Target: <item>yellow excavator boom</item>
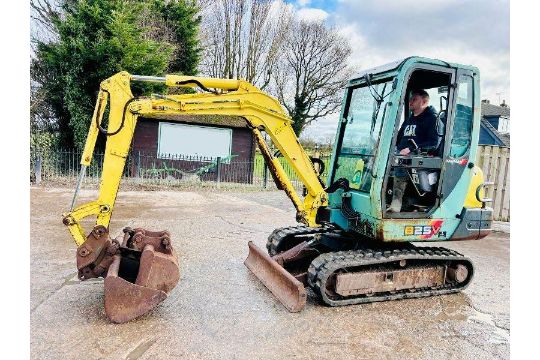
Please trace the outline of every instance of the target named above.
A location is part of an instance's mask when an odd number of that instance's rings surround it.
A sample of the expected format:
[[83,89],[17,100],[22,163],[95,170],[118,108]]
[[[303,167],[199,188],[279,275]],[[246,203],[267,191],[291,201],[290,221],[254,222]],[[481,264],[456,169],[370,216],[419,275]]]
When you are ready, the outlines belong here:
[[[81,160],[81,177],[84,176],[86,167],[90,165],[97,137],[100,131],[106,134],[107,138],[101,183],[97,200],[80,206],[64,214],[64,221],[78,246],[86,240],[86,234],[80,225],[80,220],[89,216],[96,215],[96,225],[108,227],[113,210],[122,174],[132,141],[138,117],[159,119],[167,115],[220,115],[237,116],[245,118],[277,183],[289,196],[297,210],[299,221],[311,226],[318,226],[315,220],[317,209],[327,203],[326,194],[310,159],[300,144],[291,126],[292,122],[277,100],[245,81],[239,80],[168,75],[163,78],[131,75],[126,72],[120,72],[101,83],[97,101]],[[209,91],[204,93],[173,95],[155,95],[147,97],[133,98],[130,87],[131,81],[144,81],[161,82],[170,87],[198,87]],[[303,202],[297,194],[291,182],[277,158],[272,155],[260,132],[265,131],[308,190]],[[109,102],[109,118],[107,131],[100,127],[107,102]]]

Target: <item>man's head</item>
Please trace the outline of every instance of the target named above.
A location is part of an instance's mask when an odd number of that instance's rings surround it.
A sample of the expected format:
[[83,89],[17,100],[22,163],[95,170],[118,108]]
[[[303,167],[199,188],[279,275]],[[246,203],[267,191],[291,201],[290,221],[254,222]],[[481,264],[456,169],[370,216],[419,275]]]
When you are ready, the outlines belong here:
[[429,103],[429,94],[424,90],[420,89],[418,90],[414,90],[411,92],[411,96],[409,100],[409,108],[413,113],[414,115],[418,115],[423,112],[426,107],[428,107]]

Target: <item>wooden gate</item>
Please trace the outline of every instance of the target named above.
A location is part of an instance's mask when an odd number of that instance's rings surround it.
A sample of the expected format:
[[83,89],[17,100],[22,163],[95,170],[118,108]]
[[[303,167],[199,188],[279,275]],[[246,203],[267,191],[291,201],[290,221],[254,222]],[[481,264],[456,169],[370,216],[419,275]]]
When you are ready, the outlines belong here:
[[506,147],[492,146],[478,146],[477,160],[478,166],[483,170],[485,181],[494,182],[495,185],[486,193],[487,197],[493,199],[492,206],[494,211],[493,216],[494,220],[503,221],[510,221],[510,149]]

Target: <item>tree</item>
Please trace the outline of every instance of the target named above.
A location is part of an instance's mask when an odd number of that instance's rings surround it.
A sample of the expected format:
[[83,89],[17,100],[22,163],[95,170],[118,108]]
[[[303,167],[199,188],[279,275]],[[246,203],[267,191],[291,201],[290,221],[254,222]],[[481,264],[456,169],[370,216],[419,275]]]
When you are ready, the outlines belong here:
[[[60,16],[57,2],[53,0],[31,0],[30,4],[31,10],[31,56],[35,54],[36,50],[36,44],[39,42],[47,42],[51,41],[57,37],[53,24],[54,21]],[[47,102],[47,90],[40,86],[36,81],[32,80],[30,84],[30,123],[31,141],[40,136],[31,136],[43,133],[51,133],[57,130],[56,125],[56,120],[51,108]]]
[[[198,51],[196,45],[197,30],[199,20],[194,16],[197,11],[193,1],[178,1],[156,0],[147,1],[111,0],[63,0],[57,10],[43,13],[54,15],[44,17],[44,23],[52,23],[50,30],[54,36],[52,40],[34,39],[35,47],[34,57],[31,61],[31,78],[38,88],[37,94],[43,95],[46,106],[54,116],[60,133],[60,144],[67,147],[75,146],[81,148],[84,144],[100,81],[122,70],[137,74],[148,75],[159,75],[171,70],[175,72],[194,73],[198,59]],[[155,27],[145,26],[145,22],[148,18],[160,20],[157,23],[163,28],[169,25],[172,29],[170,35],[157,33]],[[36,10],[38,18],[41,14]]]
[[199,0],[201,6],[202,24],[201,36],[204,50],[204,54],[200,67],[201,72],[206,76],[245,79],[278,98],[293,119],[295,132],[298,136],[303,128],[318,119],[336,111],[341,103],[342,90],[352,72],[347,66],[347,61],[351,51],[346,39],[339,35],[335,29],[328,28],[321,22],[308,22],[296,20],[290,8],[280,1],[260,0],[216,0],[212,2]]
[[43,41],[54,39],[57,35],[54,25],[54,21],[60,17],[59,6],[57,1],[53,0],[31,0],[30,4],[31,12],[31,45],[34,45],[36,40]]
[[142,15],[140,24],[145,30],[144,37],[160,42],[165,42],[174,45],[174,50],[167,68],[167,73],[180,73],[186,75],[193,75],[197,74],[197,69],[200,59],[202,50],[199,46],[198,31],[201,19],[198,14],[199,10],[194,0],[167,1],[159,0],[153,0],[150,7],[146,9],[144,14]]
[[283,47],[292,21],[292,14],[288,7],[281,1],[260,0],[217,0],[212,3],[205,1],[201,12],[202,18],[201,40],[203,44],[204,54],[200,67],[201,72],[206,76],[225,78],[241,78],[254,84],[263,89],[269,85],[271,77],[283,51]]
[[346,39],[339,34],[335,29],[328,28],[321,22],[315,22],[297,21],[289,34],[285,46],[286,50],[284,61],[280,63],[275,75],[276,91],[278,99],[285,107],[294,122],[293,127],[297,136],[309,124],[338,110],[342,100],[342,90],[353,72],[347,65],[347,60],[351,53],[351,49]]

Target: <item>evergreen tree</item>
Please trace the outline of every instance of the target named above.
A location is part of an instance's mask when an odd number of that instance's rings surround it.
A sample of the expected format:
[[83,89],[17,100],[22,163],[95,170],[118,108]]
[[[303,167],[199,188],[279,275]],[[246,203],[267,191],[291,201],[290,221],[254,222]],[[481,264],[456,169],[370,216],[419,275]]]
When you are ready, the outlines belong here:
[[186,75],[196,75],[202,49],[199,49],[198,28],[202,19],[197,14],[198,10],[194,1],[171,1],[155,0],[153,4],[156,12],[161,15],[161,18],[167,28],[172,31],[171,41],[175,46],[174,52],[168,68],[168,73],[180,73]]
[[[41,87],[47,103],[57,119],[61,146],[83,148],[99,87],[101,81],[122,70],[141,75],[160,75],[170,70],[189,74],[194,72],[198,58],[196,39],[198,28],[198,20],[194,16],[196,9],[192,2],[159,0],[145,1],[113,0],[87,0],[75,1],[65,0],[61,6],[60,16],[52,18],[53,26],[58,35],[58,40],[54,42],[37,42],[35,56],[31,63],[32,79]],[[165,24],[172,24],[175,36],[171,42],[159,36],[148,36],[152,30],[144,25],[149,11],[155,19],[162,19]],[[182,53],[177,51],[182,40]],[[181,54],[182,58],[173,58]],[[173,15],[167,14],[170,9]]]

